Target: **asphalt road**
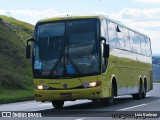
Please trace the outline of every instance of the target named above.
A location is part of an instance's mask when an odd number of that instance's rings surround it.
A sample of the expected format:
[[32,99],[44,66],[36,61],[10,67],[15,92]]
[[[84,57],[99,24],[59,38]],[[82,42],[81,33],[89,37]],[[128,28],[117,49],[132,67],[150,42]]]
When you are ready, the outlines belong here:
[[[53,108],[51,103],[50,102],[40,103],[42,102],[30,101],[13,103],[5,104],[1,104],[0,107],[0,111],[2,112],[6,111],[11,112],[9,111],[16,112],[30,112],[41,113],[43,118],[44,116],[51,117],[56,117],[56,119],[63,120],[71,120],[69,119],[78,120],[93,120],[98,118],[99,120],[106,118],[106,117],[112,119],[112,115],[116,115],[118,116],[114,116],[117,120],[120,114],[121,115],[125,115],[120,117],[133,117],[127,115],[138,115],[140,113],[152,114],[156,114],[160,115],[160,84],[156,83],[154,83],[154,85],[153,90],[147,93],[147,97],[145,99],[137,100],[133,100],[131,96],[128,95],[115,98],[115,104],[111,106],[104,106],[101,104],[96,102],[92,102],[89,100],[83,100],[71,101],[65,102],[63,110],[57,110]],[[160,118],[156,118],[159,119],[160,119]]]

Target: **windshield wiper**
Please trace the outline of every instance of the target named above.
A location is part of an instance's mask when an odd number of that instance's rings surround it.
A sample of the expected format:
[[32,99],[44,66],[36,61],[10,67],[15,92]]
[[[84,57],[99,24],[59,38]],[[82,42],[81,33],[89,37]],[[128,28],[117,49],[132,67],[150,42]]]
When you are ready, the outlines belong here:
[[62,57],[58,58],[56,62],[52,68],[48,76],[48,77],[52,76],[53,71],[56,69],[61,59],[61,58]]
[[55,70],[57,67],[60,62],[61,64],[61,60],[64,56],[62,53],[63,50],[61,48],[61,52],[60,56],[55,63],[52,68],[48,76],[48,77],[52,76],[52,74]]
[[[65,56],[61,55],[57,60],[53,67],[52,68],[48,76],[49,77],[51,77],[53,72],[53,70],[54,72],[57,67],[60,62],[61,64],[61,59],[63,58],[65,62],[65,59],[63,57]],[[75,64],[71,58],[67,55],[66,58],[67,56],[66,60],[67,58],[73,66],[76,71],[77,71],[78,75],[81,75],[81,72],[80,71]],[[64,70],[65,70],[65,69],[64,68]],[[66,73],[66,72],[65,71],[65,73]]]
[[79,75],[81,75],[81,72],[80,71],[73,61],[69,56],[68,54],[67,57],[67,58],[73,66]]
[[[76,71],[77,71],[78,75],[81,75],[81,73],[77,66],[76,65],[70,57],[69,55],[69,38],[66,43],[65,41],[65,46],[67,46],[67,53],[66,56],[67,58],[73,66]],[[73,44],[79,44],[77,42]],[[64,68],[64,70],[65,70],[65,69]],[[67,44],[68,44],[68,45],[67,45]]]

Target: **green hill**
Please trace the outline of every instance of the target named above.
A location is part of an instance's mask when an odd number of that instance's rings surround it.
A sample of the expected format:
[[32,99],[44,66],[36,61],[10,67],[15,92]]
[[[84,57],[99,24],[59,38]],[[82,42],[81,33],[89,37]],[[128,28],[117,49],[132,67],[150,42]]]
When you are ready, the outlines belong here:
[[159,75],[160,67],[160,57],[158,56],[154,56],[152,57],[153,63],[153,80],[156,81],[160,81],[160,73]]
[[[0,16],[0,95],[2,95],[5,89],[6,90],[15,90],[20,89],[27,90],[31,88],[33,88],[32,78],[31,69],[31,61],[26,59],[25,56],[25,39],[30,37],[34,35],[33,34],[34,26],[30,24],[17,20],[16,19],[4,16]],[[1,98],[0,96],[0,100],[1,102]]]

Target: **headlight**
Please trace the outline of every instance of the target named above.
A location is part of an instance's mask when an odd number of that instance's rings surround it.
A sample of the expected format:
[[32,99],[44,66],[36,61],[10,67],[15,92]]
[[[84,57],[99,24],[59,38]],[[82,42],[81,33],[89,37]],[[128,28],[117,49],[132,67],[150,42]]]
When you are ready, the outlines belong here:
[[89,82],[89,87],[95,87],[97,83],[98,82],[91,82],[90,84]]
[[35,89],[41,90],[45,90],[49,89],[49,87],[41,85],[35,85]]
[[100,85],[102,83],[100,81],[96,81],[96,82],[85,83],[84,82],[83,87],[87,88],[96,87]]

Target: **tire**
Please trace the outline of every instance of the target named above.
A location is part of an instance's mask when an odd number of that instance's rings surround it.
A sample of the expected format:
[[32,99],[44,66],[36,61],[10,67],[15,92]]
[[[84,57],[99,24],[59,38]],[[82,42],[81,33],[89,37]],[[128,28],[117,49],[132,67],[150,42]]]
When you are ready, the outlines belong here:
[[52,104],[54,108],[59,109],[63,108],[64,102],[65,101],[52,101]]
[[147,97],[146,96],[147,87],[146,80],[143,87],[142,99],[143,98]]
[[142,83],[140,81],[139,92],[140,93],[134,94],[132,95],[133,99],[137,100],[142,99],[143,89]]
[[101,103],[104,105],[113,105],[114,103],[114,96],[115,92],[114,85],[112,83],[112,88],[111,97],[107,98],[103,98],[101,99]]
[[90,101],[94,102],[98,102],[98,99],[93,99]]

